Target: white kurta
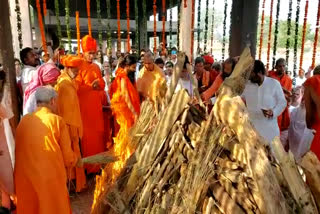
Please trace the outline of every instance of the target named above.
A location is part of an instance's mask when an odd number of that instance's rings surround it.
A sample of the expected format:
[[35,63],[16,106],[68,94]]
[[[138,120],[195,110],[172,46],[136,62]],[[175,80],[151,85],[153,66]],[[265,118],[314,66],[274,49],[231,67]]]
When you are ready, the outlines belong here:
[[[280,132],[277,121],[277,117],[282,113],[285,108],[287,104],[283,91],[279,82],[278,81],[268,77],[265,78],[261,86],[260,86],[249,81],[246,85],[245,89],[242,96],[246,101],[247,108],[249,113],[250,119],[254,126],[262,137],[264,137],[266,141],[270,143],[276,136],[280,136]],[[273,118],[269,119],[264,116],[262,109],[269,110],[270,108],[273,112]]]
[[28,66],[29,65],[24,65],[23,70],[22,68],[21,81],[22,86],[23,94],[27,86],[32,79],[33,76],[36,71],[36,67]]
[[192,84],[191,80],[185,80],[181,78],[180,78],[177,85],[175,93],[176,92],[177,92],[182,89],[186,89],[189,95],[189,96],[193,97],[193,91]]

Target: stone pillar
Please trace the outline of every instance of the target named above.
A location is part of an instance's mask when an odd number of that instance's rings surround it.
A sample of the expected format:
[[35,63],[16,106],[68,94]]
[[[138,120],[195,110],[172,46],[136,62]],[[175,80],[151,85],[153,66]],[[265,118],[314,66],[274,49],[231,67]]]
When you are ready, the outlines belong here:
[[16,83],[16,79],[14,61],[14,56],[13,52],[11,27],[10,20],[10,15],[9,0],[2,0],[0,3],[0,12],[1,16],[0,23],[0,63],[2,63],[7,76],[6,81],[4,94],[9,98],[9,108],[11,108],[15,116],[10,122],[14,129],[14,130],[18,122],[18,117],[19,117],[17,97]]
[[[139,29],[136,30],[139,30],[139,49],[141,50],[142,48],[146,49],[150,46],[148,46],[149,41],[147,33],[147,22],[148,18],[143,16],[144,15],[139,16]],[[138,14],[143,14],[141,8],[141,13]]]
[[191,55],[192,57],[191,50],[191,24],[192,4],[192,0],[187,0],[187,6],[185,9],[184,5],[184,1],[181,1],[181,5],[180,7],[181,11],[180,28],[180,36],[179,40],[180,44],[180,50],[178,51],[182,51],[186,53],[189,58],[190,62],[191,60]]
[[232,57],[240,55],[248,43],[250,46],[252,56],[254,57],[256,53],[257,31],[259,12],[259,0],[233,0],[231,16],[231,32],[229,45],[230,56]]

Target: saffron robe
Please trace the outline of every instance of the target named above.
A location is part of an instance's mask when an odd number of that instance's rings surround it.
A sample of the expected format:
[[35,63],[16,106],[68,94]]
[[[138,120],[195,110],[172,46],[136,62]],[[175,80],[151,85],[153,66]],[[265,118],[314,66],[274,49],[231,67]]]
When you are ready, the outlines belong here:
[[[58,110],[58,115],[62,117],[66,123],[68,128],[70,137],[72,144],[72,148],[77,157],[81,159],[80,145],[79,147],[80,140],[82,137],[83,132],[79,101],[78,100],[76,85],[68,74],[64,72],[62,72],[57,81],[55,88],[58,94],[57,104]],[[67,174],[68,180],[76,178],[76,192],[80,192],[84,188],[86,187],[86,178],[83,166],[79,168],[75,167],[73,168],[67,168]]]
[[[103,102],[101,94],[104,93],[105,83],[102,77],[101,72],[99,68],[95,63],[83,62],[79,69],[79,73],[75,80],[77,85],[79,102],[80,106],[81,116],[83,124],[83,135],[81,145],[82,156],[85,157],[97,154],[105,151],[104,134],[104,125],[102,104]],[[88,165],[84,165],[88,173],[95,173],[100,170],[100,166]],[[100,89],[95,91],[92,87],[92,83],[98,78]]]
[[68,191],[66,181],[67,180],[65,167],[71,167],[76,164],[77,158],[71,147],[71,143],[67,127],[61,116],[54,115],[47,107],[41,107],[34,112],[23,117],[18,126],[16,132],[16,141],[14,178],[17,200],[17,213],[26,214],[44,214],[71,213]]
[[[316,132],[313,140],[311,146],[311,151],[313,151],[317,156],[320,161],[320,104],[318,103],[313,103],[313,104],[315,108],[315,113],[313,122],[312,127]],[[314,76],[306,80],[306,81],[304,84],[305,87],[308,88],[307,87],[311,89],[318,102],[320,102],[320,76],[318,75],[314,75]],[[315,102],[314,99],[313,102]]]
[[[276,71],[270,71],[269,74],[270,77],[275,79],[279,81],[283,89],[288,90],[286,91],[291,92],[292,88],[292,81],[290,77],[286,74],[284,74],[281,78],[278,76]],[[278,124],[281,132],[282,131],[288,130],[290,123],[290,116],[288,104],[287,106],[280,116],[278,118]],[[285,94],[287,97],[286,93]]]
[[138,92],[142,94],[144,98],[149,98],[151,101],[156,102],[159,98],[163,98],[165,96],[166,86],[166,81],[165,76],[162,70],[155,63],[154,65],[154,69],[153,71],[149,71],[144,67],[140,70],[139,75],[139,77],[137,81],[137,88]]
[[222,85],[223,81],[224,81],[222,77],[222,73],[220,73],[215,79],[212,85],[205,91],[201,94],[203,99],[203,101],[207,101],[212,97],[213,97],[220,87]]

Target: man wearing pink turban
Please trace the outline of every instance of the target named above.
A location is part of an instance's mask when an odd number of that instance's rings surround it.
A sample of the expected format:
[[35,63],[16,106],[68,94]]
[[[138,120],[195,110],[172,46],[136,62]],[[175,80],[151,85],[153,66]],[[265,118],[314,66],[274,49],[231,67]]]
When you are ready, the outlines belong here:
[[59,77],[60,73],[59,69],[53,64],[50,63],[46,63],[38,68],[31,81],[27,87],[24,94],[24,96],[23,115],[34,112],[36,109],[37,105],[34,93],[39,86],[43,86],[48,85],[54,86],[56,83],[58,77]]

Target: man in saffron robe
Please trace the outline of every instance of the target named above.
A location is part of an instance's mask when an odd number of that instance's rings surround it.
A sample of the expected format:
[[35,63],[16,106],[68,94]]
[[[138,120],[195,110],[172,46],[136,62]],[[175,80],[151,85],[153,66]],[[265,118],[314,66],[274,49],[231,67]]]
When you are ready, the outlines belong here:
[[210,73],[209,87],[210,86],[211,86],[215,80],[216,78],[219,74],[219,72],[213,69],[212,66],[214,62],[214,61],[213,57],[209,56],[210,55],[205,55],[204,57],[203,55],[204,63],[204,69]]
[[48,86],[40,86],[35,93],[38,107],[36,111],[23,117],[18,126],[16,132],[16,141],[14,178],[17,200],[17,213],[26,214],[44,214],[71,213],[68,191],[66,183],[67,180],[65,167],[73,167],[77,162],[82,163],[77,158],[71,147],[71,142],[66,124],[61,117],[56,115],[56,98],[57,94],[53,88]]
[[[72,144],[72,148],[77,157],[81,158],[80,146],[79,145],[83,132],[79,101],[78,100],[76,85],[73,81],[76,77],[78,73],[78,67],[81,66],[83,59],[79,57],[69,55],[61,59],[61,64],[65,67],[58,79],[55,88],[58,94],[57,105],[58,115],[62,117],[66,123],[69,133]],[[79,192],[86,187],[86,178],[83,166],[80,168],[76,167],[74,168],[67,168],[67,174],[68,180],[76,179],[76,192]]]
[[148,98],[154,103],[158,103],[159,99],[164,98],[166,89],[166,81],[164,73],[158,66],[154,64],[153,59],[154,61],[153,56],[151,52],[146,52],[144,56],[144,67],[140,70],[139,75],[139,77],[137,81],[137,89],[140,94],[141,94],[143,98]]
[[[269,74],[270,77],[275,79],[279,81],[281,85],[287,100],[287,101],[290,100],[291,93],[292,87],[292,81],[290,77],[290,76],[285,73],[286,63],[285,59],[281,58],[276,61],[276,63],[275,67],[276,71],[270,71]],[[282,142],[284,146],[286,145],[286,141],[288,130],[290,123],[290,118],[289,107],[287,106],[283,112],[278,118],[278,123],[281,133]]]
[[320,161],[320,75],[314,75],[314,76],[306,80],[304,84],[305,89],[304,93],[304,97],[306,110],[306,119],[307,127],[310,129],[314,129],[316,132],[313,141],[311,145],[311,151],[315,153]]
[[[75,80],[77,85],[78,91],[78,95],[82,120],[83,124],[83,135],[81,143],[81,149],[83,157],[94,155],[105,151],[104,134],[104,125],[102,103],[103,102],[101,93],[104,93],[105,83],[102,77],[101,72],[97,64],[93,63],[97,49],[97,45],[95,40],[91,37],[87,35],[82,39],[81,44],[83,52],[84,61],[79,68],[79,73]],[[99,166],[85,165],[87,173],[94,173],[98,172],[100,168]]]

